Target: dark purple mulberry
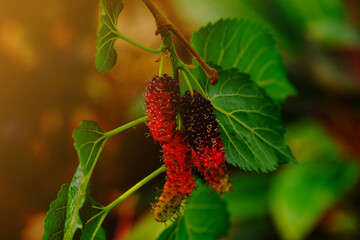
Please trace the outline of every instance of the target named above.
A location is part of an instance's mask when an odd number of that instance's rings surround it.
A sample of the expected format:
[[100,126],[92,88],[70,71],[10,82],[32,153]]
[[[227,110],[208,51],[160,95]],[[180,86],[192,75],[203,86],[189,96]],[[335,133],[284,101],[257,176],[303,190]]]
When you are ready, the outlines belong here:
[[213,107],[210,101],[201,95],[198,91],[194,90],[194,96],[191,96],[190,92],[188,91],[184,94],[180,100],[180,110],[185,132],[190,144],[198,155],[202,164],[206,168],[212,168],[217,169],[226,161],[223,142],[220,138],[219,128],[216,116],[213,112]]

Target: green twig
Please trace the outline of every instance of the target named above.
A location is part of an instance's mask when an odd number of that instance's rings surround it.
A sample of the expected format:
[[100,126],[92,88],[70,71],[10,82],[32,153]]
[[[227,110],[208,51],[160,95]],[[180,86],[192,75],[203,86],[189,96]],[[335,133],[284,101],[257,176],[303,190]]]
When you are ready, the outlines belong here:
[[120,133],[121,132],[144,122],[148,119],[148,116],[145,116],[143,117],[128,123],[110,131],[107,132],[103,135],[107,138],[109,138],[116,134]]
[[186,74],[187,73],[184,73],[181,75],[185,81],[190,92],[191,96],[195,95],[194,94],[192,87],[188,78]]
[[90,240],[94,240],[102,224],[106,217],[109,212],[107,211],[102,210],[104,211],[98,213],[102,214],[100,213],[104,212],[104,213],[101,217],[97,225],[95,230],[94,231]]
[[207,97],[207,94],[206,93],[200,84],[190,70],[188,69],[184,63],[181,63],[181,69],[185,72],[184,76],[186,74],[191,80],[194,84],[195,83],[197,88],[204,97]]
[[163,71],[164,62],[166,55],[165,51],[164,53],[163,51],[160,61],[159,72],[159,76],[161,76]]
[[155,49],[147,47],[133,40],[119,32],[117,32],[116,35],[121,39],[139,48],[149,52],[152,53],[160,53],[164,48],[163,44],[159,49]]
[[179,112],[177,112],[176,121],[177,119],[177,129],[182,130],[182,123],[181,116]]
[[177,80],[179,80],[179,74],[178,70],[180,65],[179,64],[181,61],[178,56],[172,41],[172,38],[170,32],[169,32],[162,34],[163,38],[164,44],[170,56],[169,55],[171,65],[172,73],[173,77]]
[[107,206],[100,208],[103,209],[87,221],[87,223],[91,222],[99,216],[102,215],[101,217],[96,224],[96,228],[93,233],[92,236],[91,240],[94,240],[96,235],[100,228],[108,213],[116,206],[144,185],[151,180],[167,169],[163,166],[162,166],[146,177],[131,188]]
[[161,173],[165,171],[167,169],[163,166],[162,166],[146,177],[139,182],[123,194],[120,196],[114,201],[108,205],[104,207],[104,209],[107,213],[108,212],[136,191],[148,182],[157,176]]

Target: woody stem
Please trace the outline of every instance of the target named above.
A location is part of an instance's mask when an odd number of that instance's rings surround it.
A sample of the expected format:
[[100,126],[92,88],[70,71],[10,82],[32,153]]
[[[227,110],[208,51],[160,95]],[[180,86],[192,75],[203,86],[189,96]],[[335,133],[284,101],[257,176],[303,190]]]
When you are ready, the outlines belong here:
[[171,22],[160,10],[155,3],[151,0],[142,0],[149,9],[153,15],[156,21],[157,27],[157,33],[160,33],[164,40],[166,35],[169,35],[169,32],[171,32],[181,41],[184,46],[192,55],[198,62],[205,72],[207,76],[210,80],[211,84],[217,84],[218,79],[217,71],[209,66],[204,60],[191,45],[189,41],[186,38]]

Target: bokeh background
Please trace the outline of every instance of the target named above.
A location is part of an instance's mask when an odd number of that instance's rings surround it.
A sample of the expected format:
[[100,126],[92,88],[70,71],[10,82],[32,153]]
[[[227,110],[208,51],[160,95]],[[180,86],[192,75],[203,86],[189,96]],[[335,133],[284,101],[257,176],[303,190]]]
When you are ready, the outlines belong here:
[[[284,57],[289,79],[298,90],[298,96],[288,99],[283,109],[283,116],[287,129],[287,140],[299,162],[297,165],[285,166],[270,174],[246,173],[233,169],[235,190],[225,198],[232,213],[232,228],[227,239],[360,239],[360,187],[359,180],[360,148],[360,2],[355,0],[194,0],[157,0],[159,6],[188,38],[201,26],[222,17],[243,17],[264,24],[274,36]],[[98,22],[98,0],[11,1],[0,0],[0,239],[42,239],[43,221],[51,201],[55,199],[61,184],[70,182],[78,163],[71,136],[72,131],[85,119],[96,120],[106,132],[144,114],[143,97],[146,83],[158,70],[158,55],[147,53],[121,40],[116,41],[115,47],[118,53],[117,65],[107,74],[99,74],[94,65],[96,33]],[[138,126],[111,139],[107,144],[96,167],[92,180],[92,195],[99,203],[106,204],[161,165],[159,147],[148,135],[146,125]],[[155,239],[165,226],[154,222],[148,210],[164,179],[160,176],[118,207],[103,224],[109,239]],[[149,47],[158,48],[161,42],[154,34],[156,27],[151,15],[141,0],[124,0],[124,11],[120,14],[118,27],[122,33]],[[191,58],[176,40],[178,52],[183,60],[190,63]]]

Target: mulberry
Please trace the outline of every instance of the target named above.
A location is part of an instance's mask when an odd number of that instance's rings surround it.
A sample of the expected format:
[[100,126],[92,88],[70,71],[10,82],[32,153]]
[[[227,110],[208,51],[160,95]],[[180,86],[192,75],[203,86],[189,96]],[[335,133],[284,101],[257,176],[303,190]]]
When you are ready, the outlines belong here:
[[194,93],[193,97],[188,90],[180,100],[180,109],[186,135],[189,139],[189,143],[197,153],[202,164],[206,168],[218,169],[226,160],[223,142],[220,137],[219,127],[216,118],[216,116],[213,112],[213,107],[210,101],[204,97],[194,89]]
[[221,194],[229,192],[231,190],[232,184],[230,177],[227,171],[226,163],[225,162],[218,167],[218,169],[209,168],[205,167],[202,161],[198,155],[193,149],[192,151],[192,156],[193,164],[196,166],[197,170],[205,179],[214,190]]
[[153,206],[153,210],[155,218],[156,221],[160,222],[164,222],[169,220],[178,212],[182,202],[183,198],[183,196],[176,194],[176,193],[173,189],[172,183],[168,181],[168,182],[165,183],[162,195],[159,197],[158,202],[154,205]]
[[178,212],[181,205],[182,199],[183,201],[183,196],[176,194],[171,183],[172,182],[166,182],[164,186],[164,189],[158,201],[153,207],[154,212],[155,220],[159,222],[165,222],[169,220]]
[[188,145],[187,139],[182,131],[177,131],[174,137],[170,143],[163,145],[164,160],[167,171],[168,180],[172,185],[174,189],[172,190],[179,194],[185,196],[189,195],[193,190],[195,188],[195,184],[193,178],[191,168],[191,152]]
[[145,105],[146,103],[146,113],[149,117],[148,126],[150,130],[150,133],[156,141],[160,142],[161,144],[170,142],[175,132],[176,122],[176,107],[179,101],[180,95],[178,82],[174,79],[165,74],[160,77],[156,75],[152,78],[146,88]]
[[176,132],[171,142],[163,145],[164,160],[167,171],[167,182],[165,183],[163,192],[154,208],[155,220],[161,222],[169,220],[176,213],[177,213],[183,199],[184,199],[192,192],[196,185],[193,178],[191,168],[191,152],[189,149],[187,139],[182,131],[176,131]]

